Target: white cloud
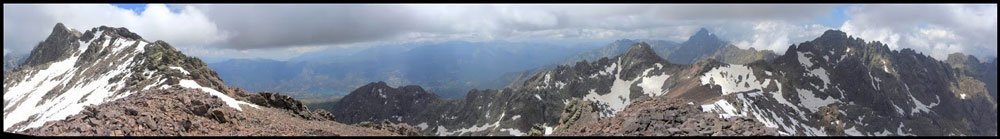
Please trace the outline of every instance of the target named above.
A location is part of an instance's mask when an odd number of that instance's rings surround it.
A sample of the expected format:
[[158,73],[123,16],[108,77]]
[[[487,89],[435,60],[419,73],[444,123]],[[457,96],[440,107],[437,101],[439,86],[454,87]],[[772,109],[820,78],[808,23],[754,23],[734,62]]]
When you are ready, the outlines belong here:
[[[257,49],[262,48],[308,46],[380,41],[403,41],[452,39],[489,40],[516,40],[524,38],[541,39],[592,38],[651,38],[673,33],[663,33],[654,31],[675,32],[680,30],[664,30],[664,29],[683,25],[684,30],[694,30],[704,24],[721,24],[735,22],[779,21],[797,23],[811,21],[814,17],[825,15],[834,5],[665,5],[633,4],[598,5],[566,5],[562,4],[524,5],[491,4],[457,5],[448,4],[440,5],[296,5],[282,4],[280,5],[194,5],[207,13],[205,14],[233,36],[221,46],[237,49]],[[670,38],[678,38],[671,34]]]
[[4,42],[5,48],[10,47],[12,51],[26,53],[46,37],[56,23],[61,22],[68,27],[79,30],[86,30],[104,25],[112,27],[125,27],[150,41],[163,40],[177,47],[195,48],[225,39],[226,35],[196,8],[184,6],[176,13],[171,12],[164,4],[149,4],[144,12],[139,13],[105,4],[75,4],[71,5],[61,4],[4,4]]
[[832,28],[817,24],[795,24],[783,21],[773,21],[768,21],[752,22],[744,24],[739,24],[725,27],[719,30],[725,30],[718,34],[725,39],[730,40],[732,44],[744,49],[752,47],[757,49],[770,50],[780,54],[787,50],[791,45],[812,40],[821,35],[824,31]]
[[989,5],[865,5],[854,7],[847,12],[850,17],[841,28],[850,35],[856,36],[866,40],[883,42],[895,50],[910,48],[928,55],[940,60],[946,59],[948,54],[958,52],[975,55],[980,58],[995,57],[997,53],[997,13],[997,7],[994,3]]

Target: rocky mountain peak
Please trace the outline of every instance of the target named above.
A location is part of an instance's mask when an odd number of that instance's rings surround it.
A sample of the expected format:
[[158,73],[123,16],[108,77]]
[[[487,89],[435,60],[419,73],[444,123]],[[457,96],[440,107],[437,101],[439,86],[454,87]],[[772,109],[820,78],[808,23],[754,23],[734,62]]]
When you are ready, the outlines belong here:
[[847,39],[848,37],[846,33],[844,32],[843,31],[830,29],[830,30],[825,31],[819,38],[822,38],[834,40],[840,40]]
[[[705,28],[700,28],[698,32],[697,32],[688,39],[685,43],[691,45],[695,44],[710,43],[722,43],[726,42],[724,41],[719,38],[714,34],[710,32]],[[723,46],[719,46],[717,47],[721,47]]]
[[60,22],[61,23],[57,23],[53,28],[51,34],[67,34],[72,32],[72,30],[71,29],[66,27],[65,25]]
[[[651,66],[655,63],[665,62],[665,60],[657,55],[651,47],[650,45],[645,42],[641,42],[635,44],[629,48],[626,52],[618,57],[619,64],[621,64],[622,68],[626,70],[626,73],[633,73],[632,70],[636,70],[635,73],[641,69],[647,68],[647,66]],[[630,77],[635,74],[626,74],[625,77]]]
[[700,28],[695,34],[688,38],[691,40],[706,39],[718,39],[717,36],[712,33],[711,33],[705,28]]
[[80,38],[80,33],[66,27],[61,23],[57,23],[48,37],[32,50],[23,65],[32,66],[37,66],[46,63],[67,58],[69,54],[73,53],[80,44],[78,41]]
[[93,34],[96,35],[110,35],[115,37],[119,37],[136,40],[143,40],[143,38],[137,34],[133,32],[132,32],[126,28],[122,27],[117,27],[99,26],[101,27],[94,28],[87,32],[87,34],[94,32],[101,31],[104,33],[100,34]]
[[707,57],[725,47],[731,45],[726,41],[722,40],[714,34],[710,33],[706,28],[702,28],[693,35],[686,41],[681,44],[676,50],[684,50],[684,52],[670,54],[666,59],[672,63],[687,64],[694,63],[696,60]]
[[650,45],[645,42],[641,42],[635,44],[628,49],[625,54],[622,55],[625,57],[646,58],[659,58],[651,47]]
[[970,55],[966,55],[963,53],[951,53],[953,54],[949,54],[946,60],[947,63],[954,64],[978,64],[981,62],[974,56]]

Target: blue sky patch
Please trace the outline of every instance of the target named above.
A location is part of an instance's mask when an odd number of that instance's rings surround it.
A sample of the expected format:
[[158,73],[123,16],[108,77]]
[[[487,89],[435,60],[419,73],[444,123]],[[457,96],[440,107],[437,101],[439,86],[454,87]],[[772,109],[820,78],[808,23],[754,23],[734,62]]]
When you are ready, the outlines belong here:
[[130,10],[136,13],[140,13],[145,10],[146,6],[146,4],[112,4],[113,6],[124,9]]
[[834,7],[833,11],[827,16],[820,17],[819,22],[824,25],[830,27],[835,28],[839,28],[848,18],[846,14],[847,10],[851,7],[848,5],[839,5]]

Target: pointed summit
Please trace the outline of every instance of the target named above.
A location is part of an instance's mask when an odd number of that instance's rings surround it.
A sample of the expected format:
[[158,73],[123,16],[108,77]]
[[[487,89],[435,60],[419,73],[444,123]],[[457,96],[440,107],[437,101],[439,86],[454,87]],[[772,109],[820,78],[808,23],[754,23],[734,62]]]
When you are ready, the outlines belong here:
[[655,58],[659,59],[659,58],[654,51],[650,45],[645,42],[639,42],[632,46],[622,55],[623,57],[638,58],[644,58],[642,59],[651,58]]
[[693,35],[686,41],[682,43],[680,47],[675,50],[680,53],[676,53],[669,55],[666,59],[672,63],[686,64],[690,64],[702,57],[705,57],[714,53],[729,45],[729,43],[722,40],[712,33],[710,33],[706,28],[702,28]]
[[80,32],[75,32],[65,26],[61,23],[57,23],[53,28],[52,32],[44,41],[40,43],[31,51],[29,56],[22,65],[35,66],[69,57],[69,54],[73,53],[76,48],[80,45],[78,41],[80,37]]
[[[112,27],[102,26],[97,28],[97,30],[102,31],[104,31],[104,34],[107,34],[114,35],[130,39],[140,40],[144,40],[143,39],[142,37],[126,28],[122,27],[116,27],[118,28]],[[98,35],[100,34],[95,34]]]
[[844,32],[839,30],[835,30],[831,29],[824,32],[820,37],[821,38],[829,39],[834,40],[843,40],[848,38],[847,34]]
[[717,36],[712,33],[711,33],[705,28],[700,28],[695,34],[690,37],[689,38],[687,42],[698,41],[720,41]]
[[693,36],[706,36],[713,35],[715,34],[711,34],[706,28],[700,28],[699,31]]
[[71,30],[65,26],[65,25],[60,22],[58,23],[54,26],[53,31],[52,33],[55,34],[57,32],[68,32]]

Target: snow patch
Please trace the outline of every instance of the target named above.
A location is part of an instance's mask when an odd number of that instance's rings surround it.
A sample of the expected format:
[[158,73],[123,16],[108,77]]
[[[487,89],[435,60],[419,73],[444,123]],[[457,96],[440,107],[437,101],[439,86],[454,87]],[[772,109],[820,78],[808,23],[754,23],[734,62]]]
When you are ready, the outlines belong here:
[[907,93],[910,97],[913,103],[914,102],[915,103],[915,107],[912,109],[911,110],[911,115],[912,115],[918,112],[922,112],[927,113],[931,112],[930,108],[932,108],[936,106],[940,103],[940,99],[939,96],[934,95],[937,100],[937,102],[936,103],[932,103],[928,105],[923,103],[914,97],[913,96],[911,91],[910,93],[910,90],[907,84],[904,84],[904,86],[908,93]]
[[428,124],[425,122],[423,122],[417,125],[416,126],[416,127],[421,129],[422,130],[426,130],[427,127],[428,129]]
[[500,129],[500,131],[504,131],[509,133],[510,135],[517,136],[523,136],[528,134],[525,133],[520,131],[520,130],[512,128],[502,128],[504,129]]
[[[666,79],[667,79],[671,76],[670,75],[662,74],[663,75],[658,75],[646,77],[641,78],[642,82],[637,85],[642,88],[644,94],[645,94],[652,97],[659,96],[664,94],[669,91],[662,88]],[[644,75],[648,75],[652,68],[651,69],[647,69],[644,73]]]
[[810,52],[797,52],[797,58],[799,63],[800,63],[805,67],[803,68],[808,68],[813,66],[813,64],[807,56],[806,58],[806,54],[812,55],[812,53]]
[[864,134],[857,130],[856,127],[852,127],[844,130],[845,134],[852,136],[864,136]]
[[746,113],[743,113],[735,108],[734,106],[724,99],[721,99],[711,104],[703,105],[701,106],[703,111],[705,112],[709,112],[714,111],[720,114],[718,115],[723,118],[727,118],[735,116],[746,116]]
[[[621,79],[620,73],[614,73],[615,79],[609,93],[602,95],[598,94],[595,89],[591,89],[588,94],[583,97],[585,101],[586,100],[596,103],[601,111],[600,113],[601,117],[609,117],[622,110],[631,103],[629,95],[631,86],[636,80],[629,81]],[[613,63],[609,68],[613,67],[616,69],[607,69],[604,71],[621,71],[620,67],[616,66],[618,63]],[[620,64],[621,60],[618,61]],[[602,75],[604,72],[602,70]]]
[[893,106],[896,111],[899,115],[904,115],[904,113],[903,109],[902,109],[893,103],[892,104]]
[[829,96],[826,98],[822,99],[815,97],[815,96],[812,91],[808,90],[800,89],[796,89],[796,90],[799,94],[799,98],[801,102],[800,104],[801,104],[812,112],[818,112],[818,108],[824,106],[837,102],[839,102],[840,101]]
[[190,73],[184,69],[185,68],[175,66],[171,66],[171,67],[168,68],[171,69],[178,70],[180,71],[186,75],[189,75]]
[[881,80],[873,76],[869,70],[868,75],[874,80],[871,82],[871,86],[876,90],[880,90],[879,86],[876,85],[876,83],[880,83],[881,81]]
[[753,70],[749,67],[741,65],[727,65],[714,68],[707,72],[702,76],[700,78],[702,85],[712,84],[720,86],[722,91],[722,94],[725,95],[738,92],[742,92],[755,90],[761,90],[763,86],[761,84],[757,78],[753,73]]
[[185,80],[181,80],[178,84],[182,87],[196,89],[200,89],[203,91],[207,92],[212,95],[217,97],[223,101],[229,106],[237,110],[242,110],[239,104],[248,105],[255,108],[259,108],[258,106],[253,104],[241,101],[239,101],[223,93],[211,88],[201,86],[196,82],[192,80],[184,79]]
[[602,95],[597,94],[593,88],[586,96],[584,96],[584,100],[591,101],[597,103],[599,108],[604,111],[600,112],[601,117],[609,117],[622,110],[631,103],[629,96],[631,84],[633,82],[622,80],[617,77],[613,84],[609,93]]
[[[829,88],[828,85],[830,83],[829,74],[825,69],[825,68],[820,67],[815,69],[810,70],[809,74],[815,77],[817,77],[823,81],[821,84],[823,86],[821,91],[824,91]],[[821,88],[817,86],[813,86],[816,87],[818,89],[820,89]]]
[[544,130],[544,135],[549,135],[553,133],[554,128],[550,126],[547,126],[547,123],[546,123],[542,125],[542,127]]

